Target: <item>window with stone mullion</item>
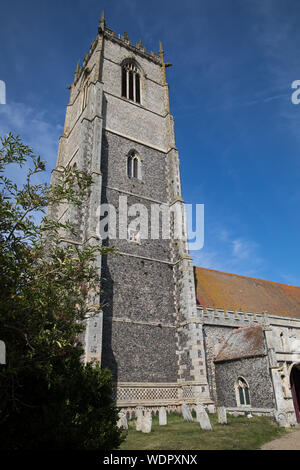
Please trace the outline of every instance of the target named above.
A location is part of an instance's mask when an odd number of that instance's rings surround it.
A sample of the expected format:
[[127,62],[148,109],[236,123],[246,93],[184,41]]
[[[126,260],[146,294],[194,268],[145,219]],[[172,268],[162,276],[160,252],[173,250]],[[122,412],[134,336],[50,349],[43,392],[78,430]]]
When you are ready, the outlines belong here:
[[140,103],[140,76],[136,68],[133,64],[127,64],[122,67],[122,96],[135,102]]

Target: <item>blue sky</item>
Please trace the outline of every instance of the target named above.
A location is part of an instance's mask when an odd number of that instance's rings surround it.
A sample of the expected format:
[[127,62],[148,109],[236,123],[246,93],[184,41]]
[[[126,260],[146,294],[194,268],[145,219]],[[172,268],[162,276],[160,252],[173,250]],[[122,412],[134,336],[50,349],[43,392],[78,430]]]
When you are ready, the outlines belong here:
[[291,83],[300,79],[299,29],[300,3],[295,0],[191,0],[184,1],[106,0],[101,2],[92,0],[36,1],[11,0],[1,6],[0,51],[0,79],[7,83],[7,105],[0,105],[0,136],[9,131],[17,133],[47,161],[48,177],[56,162],[58,140],[63,128],[65,109],[69,94],[67,87],[72,81],[76,64],[88,50],[91,42],[96,37],[99,18],[104,7],[108,26],[120,33],[126,31],[133,42],[142,39],[147,50],[158,51],[159,39],[163,43],[166,59],[175,65],[167,69],[172,112],[175,119],[176,141],[181,161],[183,195],[186,203],[205,203],[205,244],[203,249],[192,253],[196,265],[300,286],[299,254],[300,206],[300,105],[293,105]]

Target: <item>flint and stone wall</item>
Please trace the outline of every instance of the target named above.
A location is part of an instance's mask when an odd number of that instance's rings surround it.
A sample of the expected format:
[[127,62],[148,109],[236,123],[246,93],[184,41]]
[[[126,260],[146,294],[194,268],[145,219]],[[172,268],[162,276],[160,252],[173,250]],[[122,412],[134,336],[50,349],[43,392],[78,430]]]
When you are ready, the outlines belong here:
[[104,318],[103,329],[102,364],[112,370],[117,381],[134,382],[176,382],[177,376],[177,365],[175,327],[175,312],[172,288],[173,284],[172,275],[172,267],[168,264],[151,261],[126,255],[117,254],[102,258],[102,275],[106,280],[103,284],[104,294],[102,299],[106,304],[103,313]]
[[215,363],[215,374],[218,406],[237,407],[235,389],[235,385],[238,378],[242,376],[247,382],[249,386],[251,408],[267,408],[271,409],[275,407],[274,395],[272,381],[269,369],[269,364],[267,356],[257,357],[240,359],[233,361]]
[[[104,242],[119,249],[119,254],[102,259],[102,275],[108,279],[103,285],[104,293],[102,299],[107,305],[104,310],[102,349],[102,364],[111,368],[119,385],[119,399],[132,400],[138,395],[146,399],[165,400],[198,400],[202,397],[209,400],[205,366],[205,356],[202,337],[202,326],[192,324],[196,309],[195,292],[192,265],[185,241],[179,243],[169,239],[162,239],[160,231],[159,239],[142,239],[138,245],[118,238]],[[148,211],[150,228],[151,204],[161,204],[165,209],[177,201],[182,204],[178,153],[175,144],[173,119],[169,112],[168,87],[163,77],[162,58],[151,58],[129,52],[126,44],[110,36],[110,40],[104,40],[102,69],[103,91],[103,131],[101,160],[102,184],[101,204],[109,203],[118,208],[120,195],[127,198],[128,208],[133,204],[142,204]],[[135,60],[140,71],[141,87],[141,104],[133,103],[121,97],[121,63],[129,57]],[[138,153],[141,163],[141,180],[127,177],[127,155],[132,149]],[[137,389],[148,384],[154,387],[148,392]],[[127,390],[125,382],[132,383],[132,388]],[[179,317],[184,324],[176,328]],[[166,385],[165,389],[156,387],[159,383]]]
[[210,393],[213,400],[217,400],[216,380],[215,375],[215,367],[214,360],[217,355],[222,347],[227,337],[231,334],[234,329],[233,327],[219,326],[214,326],[204,325],[203,330],[205,349],[206,354],[207,376],[209,387]]
[[[102,286],[104,293],[100,300],[106,304],[102,315],[88,322],[84,343],[87,361],[100,361],[103,367],[111,368],[117,383],[116,396],[120,406],[141,404],[176,406],[183,401],[194,403],[203,400],[210,401],[206,376],[202,325],[196,321],[196,305],[192,261],[188,253],[187,242],[174,240],[174,229],[171,222],[172,239],[152,238],[142,239],[137,243],[111,236],[111,240],[98,240],[97,221],[100,206],[109,203],[118,209],[120,195],[128,198],[128,206],[142,203],[150,215],[151,204],[158,204],[165,208],[182,205],[179,159],[175,143],[173,119],[169,109],[169,96],[162,49],[159,54],[147,53],[142,45],[133,46],[127,37],[119,37],[106,26],[102,18],[97,39],[92,42],[89,53],[85,55],[82,66],[77,66],[66,113],[64,132],[60,141],[57,165],[77,165],[78,169],[91,172],[95,183],[81,211],[70,207],[52,209],[56,218],[69,217],[78,224],[79,238],[74,240],[65,235],[65,241],[84,245],[102,242],[119,250],[118,254],[98,259],[97,264],[102,277],[106,278]],[[139,70],[141,85],[141,103],[135,103],[121,96],[122,64],[124,59],[134,60]],[[127,177],[127,155],[132,149],[138,153],[141,163],[141,179]],[[182,219],[182,233],[186,234],[185,223]]]
[[[106,241],[107,245],[116,247],[120,253],[102,258],[102,275],[106,280],[103,284],[104,293],[102,299],[106,305],[104,313],[102,348],[102,365],[110,368],[118,382],[177,382],[177,366],[175,324],[174,284],[170,240],[152,240],[149,233],[149,239],[141,239],[140,243],[130,243],[126,240],[114,239]],[[150,226],[151,204],[167,203],[165,157],[164,153],[137,143],[108,131],[103,132],[102,160],[101,167],[103,178],[101,202],[111,204],[117,209],[117,218],[119,214],[119,196],[126,197],[128,208],[135,204],[142,204],[147,210],[149,217],[148,221]],[[132,148],[140,154],[142,170],[142,180],[127,177],[127,155]]]

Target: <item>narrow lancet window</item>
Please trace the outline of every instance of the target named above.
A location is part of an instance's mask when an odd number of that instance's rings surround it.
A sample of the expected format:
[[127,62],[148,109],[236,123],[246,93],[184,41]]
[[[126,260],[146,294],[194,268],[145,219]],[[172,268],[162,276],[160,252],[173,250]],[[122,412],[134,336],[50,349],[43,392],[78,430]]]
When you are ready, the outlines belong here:
[[241,377],[239,377],[236,384],[236,390],[237,404],[240,405],[250,405],[250,399],[249,388],[247,383],[246,380]]
[[134,178],[141,179],[141,162],[139,156],[133,151],[128,155],[127,160],[127,174],[129,178]]
[[127,167],[128,177],[132,177],[132,158],[133,157],[129,156],[127,162]]
[[134,100],[134,96],[133,83],[133,72],[131,71],[129,71],[129,98],[130,100]]
[[138,160],[136,156],[133,160],[133,176],[136,178],[138,178]]
[[123,66],[122,71],[122,96],[124,97],[128,96],[126,94],[126,70]]
[[136,94],[136,102],[139,103],[140,103],[140,77],[137,73],[135,76],[136,84],[135,82]]

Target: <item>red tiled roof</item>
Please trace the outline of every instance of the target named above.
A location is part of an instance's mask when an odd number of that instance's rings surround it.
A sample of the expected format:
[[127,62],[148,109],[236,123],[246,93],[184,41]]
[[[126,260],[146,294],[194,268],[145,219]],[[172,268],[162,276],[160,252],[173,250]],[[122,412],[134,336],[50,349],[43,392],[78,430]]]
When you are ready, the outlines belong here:
[[228,310],[240,310],[246,312],[260,313],[266,312],[270,315],[282,316],[287,317],[300,318],[300,287],[286,285],[284,284],[217,271],[205,268],[195,267],[196,296],[198,304],[204,307],[218,308]]
[[215,362],[218,362],[250,357],[259,356],[266,354],[265,348],[264,333],[261,325],[252,326],[241,328],[234,330],[230,336],[226,340],[222,348],[215,359]]

